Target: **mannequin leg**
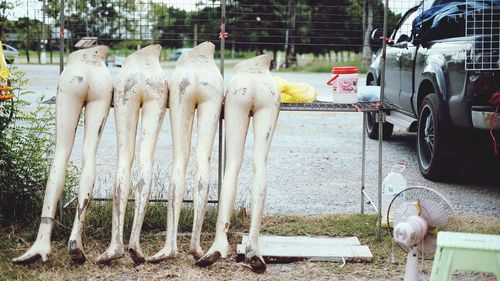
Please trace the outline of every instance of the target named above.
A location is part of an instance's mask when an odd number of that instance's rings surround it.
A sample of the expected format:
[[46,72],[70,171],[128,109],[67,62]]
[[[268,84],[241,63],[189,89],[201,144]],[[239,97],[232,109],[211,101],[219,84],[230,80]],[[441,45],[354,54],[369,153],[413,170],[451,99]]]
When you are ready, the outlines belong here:
[[246,260],[249,262],[254,272],[261,273],[267,269],[259,250],[258,240],[265,202],[267,183],[267,158],[272,138],[280,109],[273,107],[267,107],[257,110],[254,114],[254,118],[253,122],[254,128],[254,153],[253,160],[254,182],[252,193],[252,198],[251,221],[249,233],[250,244],[246,246],[245,251]]
[[140,246],[140,234],[146,211],[146,207],[149,199],[152,180],[152,169],[155,149],[159,131],[165,115],[167,95],[162,93],[159,97],[161,96],[163,100],[153,99],[144,103],[142,107],[141,130],[141,139],[139,157],[139,172],[140,178],[136,186],[135,195],[135,202],[134,219],[130,238],[128,246],[128,250],[134,263],[138,264],[146,262]]
[[110,97],[103,99],[90,101],[85,106],[85,129],[84,136],[82,172],[79,185],[77,214],[76,212],[70,239],[68,243],[69,255],[74,262],[81,263],[85,262],[86,260],[83,250],[81,232],[88,206],[90,202],[95,181],[96,166],[96,157],[97,147],[104,129],[110,106]]
[[115,90],[115,119],[117,134],[117,144],[118,149],[117,154],[118,158],[113,195],[113,206],[111,243],[107,250],[97,258],[96,263],[106,263],[119,258],[123,257],[124,252],[123,235],[123,230],[125,215],[125,211],[129,196],[131,175],[131,170],[134,157],[135,143],[138,118],[140,107],[139,95],[123,92],[123,87],[118,87]]
[[159,252],[152,256],[146,259],[150,262],[158,262],[170,258],[174,258],[177,254],[177,237],[179,217],[185,190],[185,175],[189,157],[191,142],[191,136],[193,123],[195,103],[189,96],[185,88],[182,94],[179,93],[178,83],[172,83],[171,90],[169,110],[172,134],[173,150],[173,160],[169,187],[167,217],[167,229],[165,246]]
[[58,86],[59,90],[57,95],[56,112],[56,145],[54,159],[52,163],[46,187],[41,217],[41,221],[36,240],[32,246],[26,253],[19,257],[11,261],[16,264],[27,264],[32,263],[41,258],[45,263],[51,251],[50,241],[58,202],[64,189],[65,177],[65,173],[74,142],[75,133],[83,104],[84,103],[80,89],[75,90],[69,86],[64,87]]
[[[210,176],[210,161],[215,133],[217,129],[219,120],[222,103],[222,94],[219,99],[214,95],[211,100],[208,100],[198,105],[197,115],[197,134],[198,136],[196,154],[196,164],[195,185],[193,194],[194,196],[194,216],[192,234],[189,251],[196,261],[203,256],[203,251],[200,244],[200,238],[204,217],[206,210],[208,197]],[[221,89],[221,93],[224,91]]]
[[202,267],[210,265],[216,262],[220,257],[224,258],[228,256],[229,246],[227,235],[228,230],[237,190],[237,180],[243,158],[245,143],[249,122],[250,105],[246,106],[237,106],[237,103],[232,103],[229,97],[226,100],[225,113],[224,111],[226,133],[225,131],[226,149],[226,161],[224,177],[221,189],[215,239],[211,247],[205,255],[195,263]]

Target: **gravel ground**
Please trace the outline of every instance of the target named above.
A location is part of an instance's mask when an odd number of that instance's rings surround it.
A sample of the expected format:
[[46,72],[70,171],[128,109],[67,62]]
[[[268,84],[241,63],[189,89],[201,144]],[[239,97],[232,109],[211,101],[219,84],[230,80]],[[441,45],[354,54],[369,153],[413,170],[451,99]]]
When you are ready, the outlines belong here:
[[[312,215],[332,213],[359,212],[360,206],[361,155],[362,141],[362,114],[354,113],[339,113],[281,112],[270,153],[268,163],[268,188],[266,210],[266,214],[295,214]],[[498,216],[500,212],[500,183],[499,176],[487,178],[485,170],[489,166],[480,160],[469,162],[462,171],[457,171],[457,175],[466,173],[452,183],[437,183],[425,180],[418,170],[415,135],[396,130],[393,137],[383,143],[383,175],[387,174],[391,167],[399,161],[406,161],[410,166],[403,172],[410,186],[426,186],[436,189],[450,200],[457,211],[463,213],[474,213]],[[111,111],[98,151],[97,162],[97,179],[94,193],[96,197],[110,197],[116,161],[116,143],[113,111]],[[161,130],[155,156],[155,176],[153,197],[165,197],[172,155],[169,118],[167,114]],[[26,71],[29,82],[28,88],[38,96],[43,94],[49,98],[55,94],[58,74],[58,65],[18,65],[20,69]],[[245,150],[245,156],[238,184],[238,205],[248,205],[252,183],[251,157],[253,148],[253,136],[251,127]],[[327,99],[329,90],[325,83],[329,77],[329,73],[278,73],[281,77],[290,81],[310,83],[317,88],[321,99]],[[372,196],[376,195],[378,158],[378,141],[367,140],[366,158],[367,164],[366,185]],[[79,128],[71,160],[80,166],[83,135],[83,128]],[[216,197],[217,167],[217,151],[218,143],[216,139],[212,161],[212,197]],[[187,178],[189,199],[194,175],[194,149],[192,149]],[[171,64],[164,65],[167,76],[171,77],[173,69]],[[119,72],[118,68],[110,67],[111,75],[115,78]],[[227,82],[232,75],[229,68],[226,73]],[[194,132],[192,144],[196,143],[196,132]],[[364,77],[360,76],[360,84],[364,83]]]

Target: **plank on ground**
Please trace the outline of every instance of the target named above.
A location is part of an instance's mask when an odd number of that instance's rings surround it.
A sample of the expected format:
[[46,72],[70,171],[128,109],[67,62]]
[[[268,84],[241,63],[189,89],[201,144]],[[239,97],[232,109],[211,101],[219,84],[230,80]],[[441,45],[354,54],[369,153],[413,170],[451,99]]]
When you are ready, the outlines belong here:
[[[355,237],[340,238],[310,237],[303,237],[261,236],[259,239],[259,247],[262,255],[266,261],[279,262],[281,261],[286,262],[301,260],[322,261],[345,261],[368,262],[372,260],[373,256],[368,246],[360,245],[359,240]],[[237,254],[241,257],[245,252],[245,246],[249,240],[245,234],[242,238],[242,244],[237,245]]]

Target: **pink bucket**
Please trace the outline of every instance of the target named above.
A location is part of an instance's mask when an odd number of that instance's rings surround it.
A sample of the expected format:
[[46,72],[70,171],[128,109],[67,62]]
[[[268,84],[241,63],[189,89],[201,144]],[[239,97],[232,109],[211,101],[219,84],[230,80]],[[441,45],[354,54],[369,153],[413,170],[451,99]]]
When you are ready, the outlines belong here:
[[338,103],[358,103],[358,94],[357,90],[358,78],[358,70],[354,67],[334,67],[331,72],[333,77],[327,82],[327,85],[331,85],[333,90],[333,102]]

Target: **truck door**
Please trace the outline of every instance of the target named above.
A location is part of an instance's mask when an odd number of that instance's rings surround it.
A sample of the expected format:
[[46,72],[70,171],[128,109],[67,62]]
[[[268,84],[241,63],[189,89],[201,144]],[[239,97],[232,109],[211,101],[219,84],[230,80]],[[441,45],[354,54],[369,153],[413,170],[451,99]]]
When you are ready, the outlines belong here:
[[[418,13],[419,9],[416,7],[411,9],[404,15],[397,28],[393,33],[391,37],[392,41],[387,49],[386,66],[386,71],[385,88],[386,86],[385,96],[389,101],[399,106],[404,111],[411,112],[410,100],[412,89],[412,83],[413,63],[415,48],[411,43],[411,33],[413,20],[414,20]],[[405,92],[410,92],[410,97],[405,101],[406,96]]]

